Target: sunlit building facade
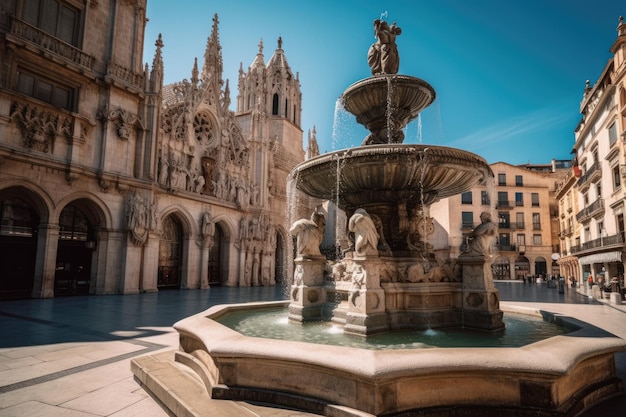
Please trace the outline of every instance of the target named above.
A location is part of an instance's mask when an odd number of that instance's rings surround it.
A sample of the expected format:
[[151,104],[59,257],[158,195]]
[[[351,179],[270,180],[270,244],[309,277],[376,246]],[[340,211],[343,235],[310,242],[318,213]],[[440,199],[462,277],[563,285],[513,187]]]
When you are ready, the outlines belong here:
[[128,294],[172,288],[204,288],[215,285],[233,286],[276,285],[285,280],[291,261],[287,255],[290,239],[286,222],[288,172],[304,158],[299,77],[290,70],[280,38],[267,61],[261,43],[247,70],[241,65],[237,82],[238,94],[232,111],[230,84],[222,78],[222,58],[217,14],[213,19],[205,50],[198,51],[202,60],[189,63],[189,78],[165,86],[162,53],[168,39],[157,38],[151,64],[144,63],[144,31],[146,23],[146,1],[9,0],[0,2],[0,265],[0,297],[50,297],[74,294]]

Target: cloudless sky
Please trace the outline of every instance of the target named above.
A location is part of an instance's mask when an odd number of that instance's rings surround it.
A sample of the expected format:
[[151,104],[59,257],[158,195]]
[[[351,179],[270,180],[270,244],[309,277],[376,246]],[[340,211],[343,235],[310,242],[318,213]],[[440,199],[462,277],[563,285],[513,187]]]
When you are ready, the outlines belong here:
[[307,132],[315,127],[321,153],[359,145],[368,132],[356,124],[352,115],[335,111],[336,101],[349,85],[372,74],[366,60],[368,49],[375,40],[372,21],[381,17],[400,26],[402,33],[397,39],[400,61],[399,73],[421,78],[433,86],[437,94],[435,102],[421,113],[421,127],[417,120],[407,127],[405,143],[422,143],[460,148],[480,155],[490,163],[501,161],[512,164],[549,163],[551,159],[571,159],[575,128],[581,118],[579,107],[586,80],[595,83],[612,55],[609,50],[615,39],[619,15],[626,15],[626,0],[417,0],[395,1],[361,0],[176,0],[148,0],[144,61],[151,65],[158,33],[162,33],[166,85],[190,77],[195,56],[201,65],[214,14],[218,14],[225,80],[229,78],[233,108],[236,102],[239,65],[247,72],[258,51],[259,40],[263,40],[266,64],[277,47],[277,38],[282,36],[282,47],[292,71],[298,74],[301,83],[303,144],[306,148]]

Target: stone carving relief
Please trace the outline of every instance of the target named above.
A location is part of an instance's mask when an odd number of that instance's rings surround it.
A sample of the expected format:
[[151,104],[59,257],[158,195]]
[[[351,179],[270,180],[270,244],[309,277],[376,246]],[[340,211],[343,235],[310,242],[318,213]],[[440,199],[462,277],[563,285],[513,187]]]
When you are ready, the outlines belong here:
[[276,248],[276,228],[271,224],[269,215],[264,213],[254,216],[244,216],[240,219],[239,228],[239,237],[237,246],[244,252],[246,269],[244,279],[247,284],[258,285],[274,285],[275,281],[272,273],[274,266],[274,255]]
[[135,191],[128,194],[127,201],[126,215],[127,219],[127,227],[129,231],[129,238],[132,243],[139,246],[145,244],[147,240],[149,230],[158,228],[156,213],[156,204],[149,204],[148,197],[144,197]]
[[28,104],[18,102],[14,102],[11,110],[10,117],[17,122],[22,134],[23,146],[27,148],[46,153],[53,152],[54,141],[57,136],[62,136],[66,138],[72,138],[72,131],[73,121],[72,117],[57,113],[52,112],[42,108]]
[[123,140],[127,140],[137,137],[136,128],[143,128],[140,118],[135,114],[120,107],[114,110],[109,111],[108,107],[105,106],[98,111],[98,118],[104,122],[111,121],[115,123],[116,130],[115,131],[118,137]]

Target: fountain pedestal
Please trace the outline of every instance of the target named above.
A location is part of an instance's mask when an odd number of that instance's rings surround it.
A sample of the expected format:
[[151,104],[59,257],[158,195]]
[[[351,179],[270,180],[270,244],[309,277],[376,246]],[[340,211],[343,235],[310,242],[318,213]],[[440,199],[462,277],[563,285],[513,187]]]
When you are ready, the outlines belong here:
[[349,267],[352,272],[352,285],[348,295],[348,310],[346,316],[346,321],[344,327],[344,332],[361,335],[365,335],[388,330],[387,316],[385,310],[385,294],[380,285],[380,271],[382,263],[378,256],[372,257],[354,258]]
[[499,293],[493,283],[491,264],[484,256],[479,255],[473,256],[463,255],[458,258],[457,263],[461,266],[462,270],[463,282],[462,294],[463,300],[463,326],[472,328],[492,331],[496,331],[504,329],[503,314],[499,306]]
[[326,262],[326,258],[322,256],[318,257],[312,257],[299,257],[294,260],[295,265],[294,272],[294,279],[290,294],[291,302],[289,308],[289,320],[299,322],[322,319],[322,308],[326,301],[324,286],[324,274]]

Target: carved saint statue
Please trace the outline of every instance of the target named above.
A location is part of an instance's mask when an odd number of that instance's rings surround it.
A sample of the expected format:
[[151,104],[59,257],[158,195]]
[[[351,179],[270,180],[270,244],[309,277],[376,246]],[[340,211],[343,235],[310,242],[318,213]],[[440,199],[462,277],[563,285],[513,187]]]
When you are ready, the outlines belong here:
[[465,255],[470,256],[479,256],[490,257],[491,247],[497,232],[497,225],[492,222],[491,215],[487,211],[480,214],[481,223],[470,233],[470,244],[468,250]]
[[348,226],[349,230],[355,234],[355,250],[356,254],[361,256],[374,255],[378,255],[378,245],[379,235],[376,229],[376,225],[368,213],[363,209],[357,209],[350,219]]
[[370,48],[368,52],[368,63],[371,68],[372,75],[385,74],[397,74],[399,67],[399,56],[395,40],[397,36],[401,34],[401,28],[397,26],[395,22],[390,26],[383,20],[376,19],[374,22],[374,29],[377,40]]
[[297,256],[322,256],[319,247],[322,241],[324,232],[325,222],[324,214],[316,210],[311,216],[311,220],[305,219],[301,219],[294,222],[289,233],[297,238]]

